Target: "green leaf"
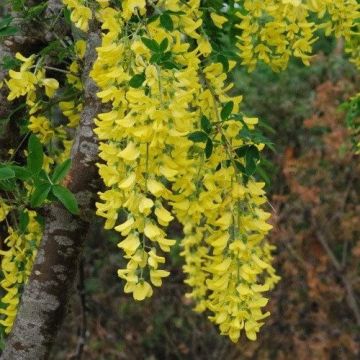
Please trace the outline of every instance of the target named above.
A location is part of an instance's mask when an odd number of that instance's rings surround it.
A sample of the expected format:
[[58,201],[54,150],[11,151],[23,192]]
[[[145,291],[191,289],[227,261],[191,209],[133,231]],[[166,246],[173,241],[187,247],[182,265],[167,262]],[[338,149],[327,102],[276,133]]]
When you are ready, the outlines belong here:
[[141,73],[143,74],[137,74],[133,76],[129,82],[129,85],[134,88],[138,88],[141,87],[141,86],[145,80],[145,73]]
[[70,169],[72,164],[71,159],[67,159],[61,164],[60,164],[55,168],[54,173],[53,173],[51,178],[52,182],[56,184],[63,180],[68,173]]
[[11,167],[5,166],[0,168],[0,180],[4,180],[13,179],[15,177],[15,173],[13,169]]
[[11,3],[12,7],[14,11],[19,12],[23,10],[24,8],[24,2],[27,0],[12,0]]
[[233,109],[234,105],[233,101],[228,101],[224,106],[221,112],[221,117],[223,121],[227,120],[231,114],[231,113]]
[[11,26],[10,25],[13,19],[11,16],[4,16],[0,21],[0,37],[8,36],[16,34],[18,31],[19,30],[15,27]]
[[250,147],[250,145],[245,145],[239,148],[235,149],[235,152],[239,158],[241,158],[245,156],[247,152]]
[[47,173],[42,169],[37,175],[35,181],[35,183],[42,183],[40,182],[47,183],[51,183]]
[[270,184],[271,182],[271,181],[265,170],[260,166],[257,166],[257,170],[256,170],[257,172],[260,176],[265,182],[265,183]]
[[35,6],[30,7],[27,12],[26,16],[28,19],[32,19],[37,17],[38,16],[46,9],[47,5],[46,1],[45,3],[40,4]]
[[184,15],[187,14],[183,11],[178,11],[168,10],[167,13],[175,15]]
[[205,133],[201,131],[196,131],[188,135],[189,140],[190,140],[194,142],[206,142],[208,139],[208,135]]
[[27,180],[31,177],[31,173],[24,167],[23,167],[16,165],[12,165],[11,167],[15,173],[15,177],[23,181]]
[[38,207],[42,205],[47,198],[52,186],[50,183],[40,183],[39,185],[38,183],[32,195],[30,202],[32,207]]
[[54,185],[52,189],[52,192],[55,197],[61,202],[68,211],[75,215],[79,214],[79,210],[76,198],[75,197],[68,189],[60,185]]
[[1,30],[8,27],[11,23],[13,19],[12,18],[11,16],[4,16],[0,21],[0,30]]
[[155,41],[151,39],[144,37],[141,38],[141,39],[143,43],[144,43],[147,48],[154,52],[160,52],[160,48],[158,43]]
[[148,19],[147,23],[149,24],[155,21],[159,18],[159,16],[161,15],[158,14],[154,15],[149,18]]
[[168,13],[163,13],[160,17],[160,23],[162,27],[169,31],[173,31],[174,27],[173,21],[171,17]]
[[16,182],[14,178],[6,180],[0,180],[0,189],[4,190],[5,191],[15,191],[16,187]]
[[166,61],[161,64],[165,69],[171,70],[174,69],[179,69],[180,67],[175,63],[171,61]]
[[150,63],[155,64],[159,64],[162,58],[162,54],[160,53],[156,53],[152,55],[150,59]]
[[[164,38],[160,44],[160,50],[161,52],[165,52],[167,50],[169,43],[168,39],[166,38]],[[171,52],[169,57],[170,58],[171,56]]]
[[208,118],[204,115],[203,115],[201,119],[201,126],[202,130],[204,130],[207,134],[211,133],[212,127],[211,123]]
[[208,138],[206,143],[205,152],[206,157],[208,160],[211,156],[213,152],[213,143],[211,139],[209,138]]
[[2,59],[1,67],[5,69],[6,70],[14,69],[20,66],[21,63],[22,62],[14,57],[8,56],[4,56]]
[[241,173],[246,174],[246,171],[244,165],[239,162],[240,161],[235,161],[236,168],[241,172]]
[[29,223],[29,216],[28,212],[22,211],[21,210],[19,217],[19,230],[23,233],[25,232],[27,227]]
[[251,145],[247,151],[245,157],[246,162],[245,169],[246,173],[248,176],[252,176],[255,172],[257,167],[257,164],[260,158],[259,150],[258,150],[256,146],[252,145]]
[[18,31],[18,29],[14,27],[6,27],[8,28],[1,29],[0,32],[0,37],[5,37],[15,35]]
[[64,14],[64,18],[67,24],[70,25],[71,25],[72,21],[71,20],[71,11],[66,7],[65,6],[63,10]]
[[217,57],[217,61],[221,63],[223,67],[223,71],[226,72],[230,71],[229,70],[229,63],[228,58],[221,54],[220,53]]
[[245,124],[243,128],[240,131],[238,136],[242,138],[248,139],[257,144],[264,144],[270,149],[274,152],[276,152],[274,145],[268,138],[264,136],[259,132],[255,130],[249,130],[246,124],[247,123],[243,123]]
[[36,136],[36,135],[32,134],[29,139],[28,144],[28,153],[27,166],[29,171],[34,174],[38,174],[41,170],[42,168],[44,155],[43,150],[42,144]]

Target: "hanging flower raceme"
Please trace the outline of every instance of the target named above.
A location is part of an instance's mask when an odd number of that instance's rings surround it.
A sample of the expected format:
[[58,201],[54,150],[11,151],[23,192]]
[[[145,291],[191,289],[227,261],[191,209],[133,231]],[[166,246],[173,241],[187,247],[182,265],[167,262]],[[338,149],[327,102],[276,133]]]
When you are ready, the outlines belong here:
[[[238,167],[244,166],[238,158],[235,163],[236,149],[247,147],[257,151],[263,147],[238,137],[243,128],[252,129],[257,120],[250,118],[232,119],[239,111],[241,96],[230,97],[226,94],[233,86],[226,83],[227,78],[222,64],[206,61],[212,50],[209,42],[202,32],[200,2],[159,1],[158,11],[173,13],[170,27],[161,27],[161,18],[150,22],[130,21],[132,14],[142,17],[146,5],[139,2],[136,8],[124,1],[123,9],[105,8],[99,12],[103,30],[102,45],[97,49],[98,57],[91,74],[100,89],[98,96],[103,102],[111,104],[111,110],[98,115],[96,132],[101,141],[99,171],[107,190],[99,194],[100,200],[97,204],[97,214],[106,219],[105,228],[119,232],[123,237],[118,246],[124,251],[128,264],[117,273],[125,282],[125,292],[131,292],[137,301],[152,295],[152,286],[159,286],[169,273],[160,268],[166,260],[160,252],[168,252],[175,241],[166,238],[166,228],[175,216],[183,225],[185,236],[181,243],[184,249],[186,281],[193,289],[190,295],[195,301],[197,310],[212,312],[211,320],[220,325],[221,331],[235,341],[239,338],[240,330],[244,328],[248,337],[254,339],[267,314],[260,311],[268,301],[261,293],[272,288],[278,279],[271,265],[271,247],[262,240],[271,227],[266,222],[269,216],[260,207],[265,201],[263,185],[249,178],[246,183]],[[219,27],[226,19],[213,17]],[[231,107],[230,111],[221,108]]]
[[250,179],[246,180],[241,170],[247,164],[239,158],[242,152],[257,152],[264,147],[242,137],[242,130],[252,130],[257,120],[250,118],[237,118],[242,97],[230,97],[226,95],[232,85],[225,85],[226,76],[221,63],[212,63],[204,68],[202,75],[204,86],[198,100],[202,115],[202,128],[207,131],[209,138],[214,147],[211,153],[207,153],[208,161],[201,157],[198,166],[199,170],[194,178],[188,177],[188,182],[196,184],[192,192],[178,195],[177,201],[181,198],[181,203],[187,203],[186,207],[180,208],[173,202],[176,216],[184,226],[185,237],[183,241],[185,262],[184,271],[188,277],[186,282],[193,288],[189,296],[197,302],[196,310],[201,312],[207,310],[212,313],[211,320],[218,324],[222,333],[230,336],[233,341],[237,341],[243,328],[249,339],[255,340],[263,319],[268,316],[268,312],[263,313],[260,309],[267,304],[267,300],[261,293],[270,290],[279,279],[271,265],[271,247],[264,241],[264,237],[271,228],[266,221],[271,216],[260,208],[266,200],[263,184]]
[[35,64],[36,56],[34,55],[27,58],[18,53],[17,52],[16,58],[22,62],[19,71],[11,70],[9,72],[9,80],[6,81],[9,91],[8,100],[12,101],[20,97],[25,96],[29,114],[29,122],[28,127],[35,135],[36,133],[43,143],[48,143],[55,136],[55,132],[48,117],[42,111],[42,104],[37,94],[37,90],[40,89],[44,91],[44,95],[49,99],[53,98],[54,95],[59,86],[58,80],[51,78],[46,78],[45,71],[39,64]]
[[[83,108],[82,93],[83,87],[80,79],[82,60],[84,56],[86,43],[80,39],[74,46],[74,52],[72,61],[66,70],[47,66],[45,57],[33,55],[27,58],[17,52],[16,58],[20,63],[20,67],[9,71],[8,78],[4,80],[9,90],[8,97],[9,102],[24,97],[24,109],[27,119],[27,129],[31,132],[33,137],[38,138],[36,147],[41,149],[41,154],[33,155],[29,163],[29,148],[23,152],[27,159],[27,167],[14,165],[13,157],[20,155],[11,151],[12,158],[4,168],[16,170],[16,177],[2,178],[2,185],[19,185],[22,181],[22,186],[9,196],[8,192],[9,201],[4,201],[0,195],[0,222],[6,221],[8,232],[8,236],[4,241],[5,248],[0,251],[1,259],[1,275],[0,286],[5,294],[0,301],[5,305],[0,311],[0,323],[4,328],[6,333],[10,332],[15,319],[23,288],[29,276],[42,235],[42,229],[36,212],[25,209],[30,204],[32,208],[37,208],[35,199],[37,185],[44,186],[44,177],[50,180],[49,175],[54,171],[54,166],[62,164],[69,159],[74,133],[72,129],[78,126],[81,112]],[[66,88],[59,89],[59,83],[56,79],[46,76],[48,71],[57,71],[66,75],[65,80]],[[38,169],[32,174],[31,162],[34,166],[42,160]],[[64,116],[68,119],[68,124],[62,116],[60,110],[62,110]],[[34,156],[38,157],[34,162]],[[43,148],[47,149],[44,154]]]
[[[292,56],[309,65],[317,29],[346,38],[349,51],[355,59],[354,23],[358,17],[359,7],[355,0],[296,0],[236,1],[234,5],[205,8],[200,0],[161,0],[157,1],[127,0],[116,2],[105,0],[88,1],[62,0],[71,13],[70,19],[79,30],[87,33],[91,19],[101,24],[102,38],[91,74],[99,89],[97,95],[104,105],[94,121],[99,142],[99,172],[105,187],[99,194],[96,213],[105,220],[105,229],[117,231],[125,262],[119,266],[118,275],[125,283],[124,290],[138,300],[149,298],[170,274],[166,269],[166,255],[177,242],[168,236],[170,224],[175,220],[182,225],[184,236],[180,241],[187,284],[191,287],[188,295],[194,302],[196,312],[206,312],[222,333],[236,342],[243,331],[250,340],[255,340],[264,320],[270,314],[265,308],[269,299],[264,295],[280,280],[271,264],[273,247],[265,239],[272,226],[268,224],[270,214],[265,211],[267,201],[263,183],[257,180],[256,171],[265,141],[256,128],[259,119],[246,116],[241,109],[242,97],[235,94],[229,73],[237,64],[238,58],[251,71],[260,60],[276,71],[284,69]],[[9,89],[9,102],[24,96],[28,119],[28,129],[38,136],[46,150],[42,167],[47,177],[54,163],[64,161],[71,150],[73,129],[78,126],[83,106],[81,74],[86,43],[81,39],[74,44],[74,56],[70,58],[70,64],[59,69],[45,66],[45,59],[40,55],[25,56],[15,55],[21,64],[18,70],[10,70],[6,83]],[[0,284],[5,291],[1,323],[10,331],[16,313],[22,287],[28,276],[42,231],[33,212],[27,210],[29,225],[21,231],[10,227],[5,250],[1,251],[3,277]],[[221,41],[226,39],[210,33],[228,30],[237,34],[237,54],[233,52],[230,59],[222,53]],[[13,208],[0,199],[0,221],[7,220]],[[61,89],[57,80],[47,76],[49,70],[64,73]],[[62,112],[61,118],[53,116],[54,107]],[[25,181],[25,190],[31,191],[31,185]],[[65,125],[62,114],[69,120]]]
[[1,265],[2,278],[0,285],[5,294],[0,300],[5,306],[0,309],[0,324],[5,327],[5,332],[8,333],[11,331],[17,312],[19,302],[23,287],[26,283],[30,275],[32,267],[37,251],[37,249],[42,237],[42,230],[40,225],[36,219],[36,212],[32,211],[28,211],[24,213],[27,219],[27,225],[24,231],[8,228],[9,235],[4,242],[8,250],[0,250],[0,255],[2,256]]
[[[99,115],[96,121],[97,127],[95,131],[101,140],[100,149],[100,156],[104,162],[98,165],[100,173],[108,190],[100,194],[101,202],[97,203],[97,214],[106,219],[105,228],[113,228],[125,238],[118,245],[125,253],[125,257],[128,261],[126,268],[120,269],[118,275],[126,281],[125,292],[131,292],[136,300],[141,300],[152,294],[152,286],[160,286],[163,278],[170,274],[159,267],[166,261],[161,252],[169,252],[176,240],[168,239],[165,229],[174,218],[168,208],[168,202],[172,195],[169,184],[173,183],[188,166],[187,152],[192,142],[183,137],[192,130],[195,114],[190,111],[188,105],[194,96],[197,84],[197,78],[192,82],[199,60],[192,54],[192,59],[195,70],[189,67],[183,70],[176,69],[176,60],[182,61],[188,45],[180,43],[180,33],[169,34],[156,23],[150,24],[146,27],[142,24],[135,24],[132,31],[140,34],[129,41],[128,26],[124,26],[129,12],[118,12],[109,8],[101,12],[103,27],[107,32],[103,37],[103,44],[98,50],[98,59],[91,74],[101,90],[97,95],[105,102],[111,102],[112,107],[111,111]],[[163,63],[159,64],[152,62],[155,56],[164,57]],[[107,68],[107,75],[103,75],[103,68]],[[119,19],[116,24],[108,19]]]
[[[75,128],[78,126],[83,108],[83,101],[82,97],[83,85],[81,79],[81,71],[82,61],[85,55],[86,45],[86,40],[78,40],[74,46],[75,54],[74,58],[69,67],[66,76],[67,84],[67,88],[73,89],[73,93],[70,100],[66,100],[59,102],[59,107],[63,114],[68,120],[67,127],[71,128]],[[69,145],[66,146],[70,149],[72,141],[69,141]],[[66,152],[68,158],[69,156],[69,152]]]
[[[291,56],[301,59],[308,66],[312,54],[313,44],[317,39],[315,32],[320,29],[324,29],[327,36],[333,34],[337,37],[341,36],[348,40],[351,36],[353,27],[359,16],[359,5],[356,0],[325,0],[285,0],[279,1],[273,0],[259,1],[245,0],[237,14],[240,21],[237,26],[241,32],[238,44],[239,54],[242,59],[242,64],[253,70],[260,59],[274,70],[279,71],[285,69]],[[319,21],[317,23],[313,22],[316,17]]]
[[[28,129],[39,138],[42,143],[48,147],[49,155],[53,157],[53,160],[49,157],[50,164],[62,162],[70,156],[70,149],[72,144],[73,132],[68,132],[69,128],[76,128],[79,123],[81,114],[83,107],[81,73],[82,60],[85,54],[86,44],[85,40],[78,40],[74,45],[74,52],[72,61],[66,70],[49,67],[44,64],[44,58],[33,55],[27,58],[19,53],[16,54],[16,58],[21,61],[21,65],[19,71],[9,70],[9,80],[4,80],[9,89],[8,101],[12,101],[22,97],[26,98],[25,102],[28,115]],[[59,88],[59,83],[56,79],[47,77],[46,74],[47,68],[51,71],[58,71],[66,73],[66,78],[64,90]],[[68,120],[67,124],[61,119],[59,119],[58,112],[53,110],[57,106]]]
[[351,33],[351,36],[347,39],[345,51],[350,55],[350,62],[352,62],[359,70],[360,68],[360,26],[358,23],[356,27],[355,27]]

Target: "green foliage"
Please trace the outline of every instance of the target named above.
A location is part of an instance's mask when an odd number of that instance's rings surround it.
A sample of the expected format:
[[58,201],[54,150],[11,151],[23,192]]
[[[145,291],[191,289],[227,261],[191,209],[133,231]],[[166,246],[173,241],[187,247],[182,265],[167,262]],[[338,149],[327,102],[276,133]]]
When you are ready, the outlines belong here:
[[203,115],[201,119],[201,126],[202,130],[208,134],[210,134],[212,130],[212,126],[211,123],[208,118],[204,115]]
[[159,45],[155,40],[145,37],[140,38],[147,48],[152,51],[152,55],[150,59],[151,63],[159,65],[167,69],[176,69],[180,67],[172,60],[172,55],[173,55],[170,51],[166,51],[169,45],[168,39],[166,37]]
[[57,165],[51,177],[51,181],[55,184],[58,184],[63,180],[70,170],[72,163],[70,159],[68,159],[61,164]]
[[213,152],[214,144],[213,146],[213,142],[209,137],[206,142],[205,150],[205,154],[207,159],[210,158]]
[[23,233],[25,232],[29,223],[29,216],[28,212],[22,211],[21,211],[19,215],[19,230]]
[[169,13],[165,12],[160,17],[160,23],[162,27],[169,31],[172,31],[174,27],[174,25],[171,16],[170,17]]
[[36,136],[32,134],[29,139],[28,144],[28,150],[27,167],[28,171],[34,175],[37,175],[41,171],[44,159],[43,147],[39,140]]
[[32,207],[38,207],[42,205],[43,205],[49,194],[51,189],[52,189],[52,185],[49,183],[43,182],[39,182],[35,184],[35,189],[31,197],[30,203]]
[[141,87],[145,80],[145,73],[140,73],[142,74],[137,74],[133,76],[131,80],[129,81],[129,85],[134,88],[138,88]]
[[0,38],[9,36],[14,35],[18,32],[18,29],[16,27],[12,26],[11,27],[12,20],[13,20],[11,16],[7,16],[2,19],[0,19]]
[[75,197],[68,189],[60,185],[55,185],[51,187],[51,189],[53,194],[65,207],[68,211],[75,215],[79,214],[79,210],[76,198]]
[[[78,214],[79,210],[76,199],[68,189],[60,184],[67,174],[71,166],[71,161],[67,160],[48,172],[44,172],[44,147],[33,134],[28,141],[28,157],[26,166],[18,165],[23,163],[21,157],[0,165],[0,188],[6,191],[10,191],[18,202],[17,193],[20,188],[21,201],[24,202],[25,193],[24,188],[25,183],[31,187],[30,203],[26,198],[24,203],[33,207],[40,207],[47,201],[58,201],[63,204],[65,208],[73,214]],[[261,158],[257,145],[264,144],[275,152],[272,141],[258,131],[250,129],[244,121],[243,114],[232,115],[234,103],[230,101],[223,106],[220,116],[222,123],[235,118],[242,123],[243,127],[239,134],[246,144],[234,150],[234,161],[238,170],[243,174],[245,180],[252,176],[261,177],[269,184],[268,166],[269,162]],[[233,1],[229,1],[229,6],[225,8],[223,1],[219,0],[202,1],[206,15],[203,26],[205,33],[209,35],[213,49],[211,59],[221,63],[226,73],[229,69],[229,60],[236,57],[232,49],[237,30],[224,36],[214,25],[209,13],[213,12],[221,13],[227,17],[230,23],[234,21],[235,6]],[[167,38],[160,43],[143,36],[142,40],[146,47],[152,52],[151,63],[155,64],[167,69],[175,69],[179,67],[173,60],[172,53],[168,51],[169,43]],[[208,118],[203,116],[201,120],[201,130],[189,134],[187,138],[196,143],[200,143],[199,147],[205,145],[204,152],[206,159],[210,158],[217,143],[212,137],[213,132],[217,131]],[[250,94],[250,99],[244,106],[251,110],[260,108],[259,112],[263,111],[266,115],[271,112],[266,106],[253,107],[251,95],[257,101],[272,102],[267,93],[259,95],[260,91],[269,91],[272,81],[280,79],[261,68],[261,71],[254,74],[254,78],[265,78],[266,82],[258,82],[267,85],[256,87],[255,94]],[[55,40],[42,49],[39,54],[44,57],[50,56],[53,61],[61,63],[68,60],[73,50],[70,46],[64,46],[61,41]],[[14,8],[21,12],[26,20],[38,20],[47,4],[45,3],[27,9],[23,0],[12,0]],[[265,122],[260,122],[260,126],[273,135],[279,136],[277,130],[281,129],[281,139],[282,145],[286,144],[288,138],[294,130],[293,126],[278,122],[275,130]],[[347,124],[353,129],[360,112],[360,103],[351,101],[345,104],[343,108],[348,111]],[[174,27],[173,17],[177,14],[170,12],[163,12],[152,17],[149,21],[159,18],[161,26],[168,31],[172,31]],[[6,18],[0,21],[0,37],[16,34],[17,29],[10,26],[12,18]],[[133,76],[129,82],[129,86],[136,88],[141,87],[145,81],[145,72]],[[21,210],[19,214],[19,229],[24,232],[29,221],[27,213]],[[4,58],[1,65],[8,70],[19,66],[18,60],[11,58]],[[244,73],[237,73],[239,86],[248,86],[242,81]],[[70,25],[70,12],[66,8],[63,14]],[[2,346],[3,335],[0,331],[0,350]],[[8,119],[3,119],[2,123],[7,123],[10,119],[10,115]],[[284,116],[277,114],[280,120],[284,120]],[[160,326],[165,326],[163,321],[159,321]],[[302,114],[307,111],[303,101],[302,105],[305,109]],[[301,77],[297,77],[297,81],[302,81]],[[272,93],[272,99],[276,97]],[[291,78],[291,74],[286,75]]]
[[206,142],[208,138],[208,135],[204,132],[200,131],[196,131],[188,135],[189,140],[190,140],[194,142]]
[[[78,214],[79,210],[75,196],[66,188],[59,183],[66,177],[71,167],[71,160],[69,159],[56,166],[52,173],[48,174],[43,170],[44,156],[43,146],[35,135],[32,134],[28,139],[27,160],[26,167],[11,163],[5,164],[0,164],[0,189],[13,192],[13,196],[19,203],[19,207],[28,206],[35,208],[41,207],[47,200],[58,200],[73,214]],[[25,183],[30,184],[32,189],[30,195],[30,199],[27,199],[26,194]],[[53,198],[49,197],[53,194]]]
[[349,129],[353,146],[354,153],[360,153],[360,94],[358,94],[352,98],[346,102],[345,102],[340,106],[340,110],[346,112],[345,122],[348,129]]
[[221,112],[221,119],[224,121],[226,121],[229,117],[233,110],[234,104],[231,100],[224,105],[224,106]]
[[13,169],[11,167],[7,166],[3,166],[1,167],[0,168],[0,181],[3,180],[7,180],[11,179],[15,177],[15,173]]

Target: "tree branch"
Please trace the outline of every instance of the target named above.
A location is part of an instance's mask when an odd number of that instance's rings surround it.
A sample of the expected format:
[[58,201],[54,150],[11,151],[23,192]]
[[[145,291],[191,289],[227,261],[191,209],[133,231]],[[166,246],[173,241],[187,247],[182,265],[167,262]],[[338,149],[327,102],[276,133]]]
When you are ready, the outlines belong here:
[[42,241],[28,284],[25,288],[17,318],[12,331],[7,341],[1,360],[39,360],[48,359],[50,350],[65,314],[70,294],[72,293],[84,241],[86,237],[88,226],[88,222],[91,218],[94,199],[98,182],[97,171],[95,164],[97,160],[97,140],[93,132],[93,120],[99,111],[101,105],[96,96],[96,86],[88,75],[96,58],[96,48],[100,42],[100,38],[96,25],[92,23],[92,29],[89,33],[87,51],[85,57],[85,67],[83,76],[85,97],[84,109],[72,152],[73,166],[66,180],[69,188],[77,197],[81,213],[80,217],[72,215],[57,203],[50,204],[46,212],[46,223]]

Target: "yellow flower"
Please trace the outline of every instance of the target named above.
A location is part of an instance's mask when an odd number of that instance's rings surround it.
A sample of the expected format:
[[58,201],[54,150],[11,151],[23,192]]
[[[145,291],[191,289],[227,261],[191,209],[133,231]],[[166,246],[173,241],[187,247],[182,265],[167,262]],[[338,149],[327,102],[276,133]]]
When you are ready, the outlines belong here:
[[133,296],[135,300],[139,301],[143,300],[148,297],[152,297],[151,296],[153,292],[151,286],[148,282],[144,281],[142,281],[135,285],[133,292]]
[[227,22],[228,20],[227,18],[216,13],[212,12],[210,15],[214,23],[218,28],[222,28],[223,24]]
[[140,245],[140,241],[138,235],[134,233],[130,233],[124,240],[118,243],[118,247],[123,249],[125,251],[126,255],[130,256],[134,254]]
[[48,78],[41,81],[42,84],[45,88],[45,92],[48,97],[51,98],[53,97],[56,91],[59,87],[59,84],[57,80],[55,79]]
[[87,32],[89,28],[89,22],[92,18],[92,14],[91,9],[83,5],[84,2],[81,0],[63,0],[63,2],[71,11],[71,20],[75,25],[77,27],[81,30],[85,32]]
[[6,217],[9,212],[10,212],[11,208],[10,206],[6,204],[4,200],[0,197],[0,222],[2,222]]
[[9,334],[13,326],[17,312],[21,294],[18,289],[24,286],[29,278],[31,270],[36,254],[36,250],[42,238],[42,231],[40,226],[36,220],[36,213],[33,211],[27,211],[29,222],[25,232],[16,231],[8,227],[9,236],[5,239],[5,243],[9,250],[6,251],[0,250],[0,255],[2,255],[1,266],[3,277],[0,283],[0,286],[6,294],[0,299],[4,306],[0,311],[0,324],[5,327],[5,333]]
[[144,15],[146,10],[146,1],[144,0],[124,0],[122,4],[123,12],[122,14],[125,20],[129,20],[135,12],[135,11],[139,11],[139,14]]

